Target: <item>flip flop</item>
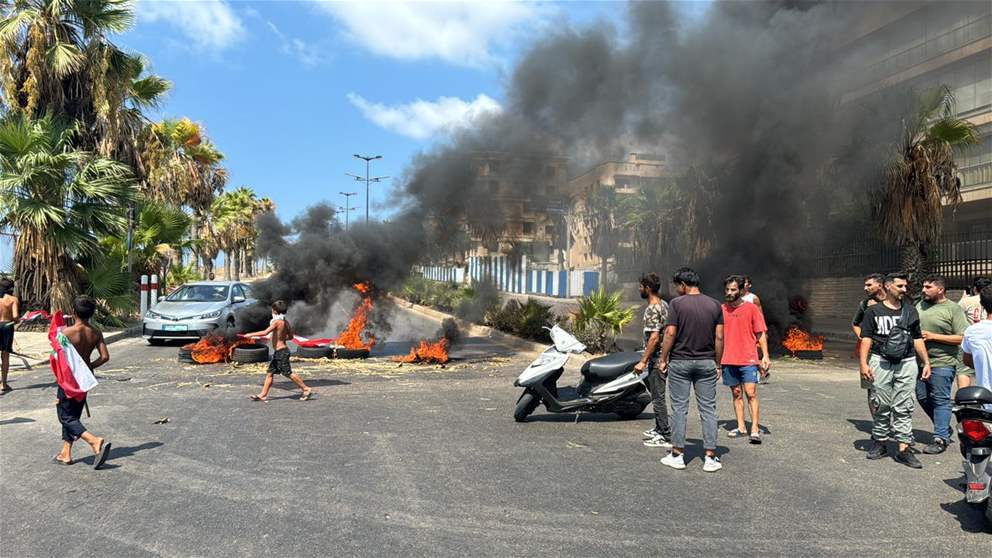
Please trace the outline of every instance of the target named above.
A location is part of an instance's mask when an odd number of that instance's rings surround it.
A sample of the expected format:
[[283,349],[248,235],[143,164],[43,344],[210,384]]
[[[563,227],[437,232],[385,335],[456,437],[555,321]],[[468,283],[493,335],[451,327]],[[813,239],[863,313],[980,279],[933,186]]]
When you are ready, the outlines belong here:
[[112,445],[108,440],[104,440],[98,453],[94,461],[93,469],[99,469],[106,461],[109,456]]
[[8,392],[13,391],[13,387],[12,389],[8,384],[1,389],[0,388],[0,392],[4,393]]
[[258,396],[254,394],[250,396],[251,401],[266,402],[268,398],[263,398]]
[[58,454],[57,454],[51,458],[53,463],[67,466],[73,464],[73,460],[67,461],[65,461],[58,458]]
[[761,436],[758,434],[753,434],[749,436],[749,443],[752,444],[756,445],[760,445],[762,442]]
[[312,390],[308,389],[303,392],[299,399],[301,401],[305,401],[309,400],[312,394]]
[[726,433],[729,438],[738,438],[744,436],[744,435],[745,434],[738,429],[736,428]]

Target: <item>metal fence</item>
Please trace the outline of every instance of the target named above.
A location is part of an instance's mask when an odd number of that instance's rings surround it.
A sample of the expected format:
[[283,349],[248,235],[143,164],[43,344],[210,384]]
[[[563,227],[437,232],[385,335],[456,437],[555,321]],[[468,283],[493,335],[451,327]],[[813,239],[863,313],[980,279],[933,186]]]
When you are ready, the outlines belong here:
[[[807,277],[834,277],[859,276],[873,272],[886,272],[899,269],[901,265],[900,250],[875,238],[868,238],[843,246],[822,246],[812,249],[804,258],[800,268]],[[947,233],[932,248],[930,256],[930,266],[933,272],[943,275],[948,281],[948,288],[957,289],[968,287],[976,276],[992,276],[992,232]]]

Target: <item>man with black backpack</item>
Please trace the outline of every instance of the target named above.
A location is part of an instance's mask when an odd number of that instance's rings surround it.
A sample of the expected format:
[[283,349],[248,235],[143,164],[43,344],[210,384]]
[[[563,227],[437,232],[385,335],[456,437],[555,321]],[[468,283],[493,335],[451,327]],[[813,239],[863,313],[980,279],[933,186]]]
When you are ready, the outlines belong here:
[[913,441],[912,428],[912,416],[915,402],[914,397],[918,371],[916,358],[922,363],[921,379],[926,380],[931,377],[931,367],[921,330],[919,314],[913,305],[904,301],[907,289],[908,275],[901,273],[886,275],[884,282],[886,298],[881,303],[868,307],[861,323],[860,368],[862,378],[873,383],[875,395],[872,435],[874,442],[867,454],[868,459],[879,459],[887,455],[890,431],[898,445],[898,453],[894,460],[916,469],[923,467],[909,448]]

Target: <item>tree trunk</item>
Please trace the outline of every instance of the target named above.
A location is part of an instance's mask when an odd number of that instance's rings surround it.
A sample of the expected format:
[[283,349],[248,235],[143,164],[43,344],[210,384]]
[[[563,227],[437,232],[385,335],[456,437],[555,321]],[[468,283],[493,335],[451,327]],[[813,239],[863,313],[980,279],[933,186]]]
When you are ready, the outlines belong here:
[[[191,228],[192,249],[194,256],[193,260],[194,264],[194,269],[198,274],[201,268],[199,243],[201,223],[202,219],[198,211],[193,211],[193,220]],[[205,262],[204,263],[204,267],[206,267]]]
[[229,252],[225,251],[224,256],[225,275],[224,280],[230,280],[232,275],[231,270],[231,256]]
[[900,261],[903,272],[907,273],[909,277],[908,294],[915,299],[918,299],[922,288],[922,283],[923,277],[929,272],[928,247],[925,243],[905,243],[900,249]]
[[236,281],[240,281],[241,261],[240,252],[240,248],[236,248],[232,251],[233,253],[233,257],[234,279]]

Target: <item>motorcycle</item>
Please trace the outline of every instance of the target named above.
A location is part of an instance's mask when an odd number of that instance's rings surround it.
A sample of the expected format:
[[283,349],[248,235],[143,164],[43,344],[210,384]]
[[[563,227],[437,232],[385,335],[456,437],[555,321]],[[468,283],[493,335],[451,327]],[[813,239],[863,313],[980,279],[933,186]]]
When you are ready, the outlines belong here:
[[636,374],[634,367],[641,358],[643,352],[617,352],[587,361],[581,368],[582,379],[578,386],[558,388],[557,383],[563,372],[570,355],[583,353],[587,347],[557,325],[549,329],[553,344],[528,366],[515,381],[514,386],[525,388],[517,402],[514,412],[514,419],[518,422],[524,422],[542,402],[548,411],[554,413],[596,412],[615,413],[624,419],[637,418],[651,400],[646,384],[648,370]]
[[984,505],[986,519],[992,526],[992,498],[990,498],[990,484],[992,484],[992,406],[992,391],[980,386],[971,386],[958,390],[955,396],[953,412],[957,420],[957,429],[961,452],[964,459],[963,464],[966,482],[965,501],[979,507]]

